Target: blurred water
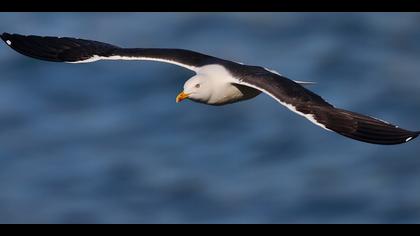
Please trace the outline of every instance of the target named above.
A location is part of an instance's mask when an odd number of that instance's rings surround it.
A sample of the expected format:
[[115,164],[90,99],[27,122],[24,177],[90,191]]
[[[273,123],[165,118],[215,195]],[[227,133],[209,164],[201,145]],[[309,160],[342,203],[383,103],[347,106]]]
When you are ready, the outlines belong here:
[[[172,65],[150,62],[103,62],[76,65],[42,62],[19,55],[4,45],[0,47],[0,223],[359,223],[420,223],[420,144],[418,140],[398,146],[377,146],[354,141],[323,130],[284,108],[264,94],[252,100],[221,107],[207,106],[190,102],[175,104],[175,97],[192,73]],[[28,34],[70,36],[92,39],[129,47],[169,47],[190,49],[232,60],[272,68],[293,79],[318,82],[312,89],[337,106],[382,118],[408,129],[420,129],[420,28],[420,14],[375,13],[364,14],[350,13],[50,13],[0,13],[0,31]]]

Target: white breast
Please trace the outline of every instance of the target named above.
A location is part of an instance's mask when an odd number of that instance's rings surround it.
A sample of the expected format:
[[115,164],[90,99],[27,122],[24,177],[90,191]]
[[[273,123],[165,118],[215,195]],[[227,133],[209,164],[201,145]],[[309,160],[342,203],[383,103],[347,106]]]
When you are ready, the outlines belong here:
[[227,104],[239,101],[248,99],[254,97],[261,92],[255,90],[251,88],[247,89],[241,88],[243,86],[233,85],[237,80],[221,65],[214,64],[210,65],[204,66],[197,71],[197,75],[204,77],[211,84],[212,90],[212,94],[210,98],[206,103],[212,105],[220,105]]

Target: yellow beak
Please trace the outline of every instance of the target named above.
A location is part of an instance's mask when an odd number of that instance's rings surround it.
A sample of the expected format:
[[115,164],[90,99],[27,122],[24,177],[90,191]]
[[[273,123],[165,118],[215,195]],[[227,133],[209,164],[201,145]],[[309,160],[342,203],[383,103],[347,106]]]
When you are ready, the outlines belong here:
[[176,102],[178,103],[188,98],[189,94],[182,92],[181,93],[180,92],[176,98]]

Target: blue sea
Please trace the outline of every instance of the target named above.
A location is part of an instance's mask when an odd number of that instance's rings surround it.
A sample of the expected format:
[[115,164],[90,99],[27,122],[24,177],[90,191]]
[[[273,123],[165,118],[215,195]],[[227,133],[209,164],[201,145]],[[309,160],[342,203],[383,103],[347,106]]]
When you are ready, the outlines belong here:
[[[106,61],[84,64],[67,64],[39,61],[20,55],[1,42],[0,56],[0,223],[420,223],[420,140],[393,146],[373,145],[352,140],[319,128],[263,94],[254,99],[220,107],[208,106],[188,101],[176,105],[175,98],[193,73],[175,65],[153,62],[125,61]],[[420,14],[410,13],[0,13],[0,32],[85,38],[130,47],[184,48],[239,62],[267,67],[295,80],[316,82],[310,89],[338,107],[377,117],[411,130],[420,130]]]

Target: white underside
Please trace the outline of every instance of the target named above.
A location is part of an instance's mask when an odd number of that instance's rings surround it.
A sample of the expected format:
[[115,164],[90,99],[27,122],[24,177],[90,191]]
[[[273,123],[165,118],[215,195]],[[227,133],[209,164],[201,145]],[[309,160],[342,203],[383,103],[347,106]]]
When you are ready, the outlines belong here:
[[6,43],[10,46],[12,43],[10,40],[6,40]]
[[239,101],[246,97],[246,94],[243,94],[237,87],[232,85],[236,81],[226,69],[222,65],[216,64],[212,64],[204,66],[197,69],[197,77],[199,77],[206,80],[211,89],[207,94],[211,94],[208,99],[205,103],[215,105],[220,104],[224,104]]
[[173,64],[186,68],[193,71],[197,71],[198,68],[193,66],[180,63],[175,61],[158,58],[144,57],[135,57],[119,56],[101,57],[103,56],[94,55],[94,56],[88,59],[80,61],[72,62],[66,62],[69,63],[75,63],[73,64],[82,63],[86,63],[95,62],[101,60],[138,60],[155,61]]

